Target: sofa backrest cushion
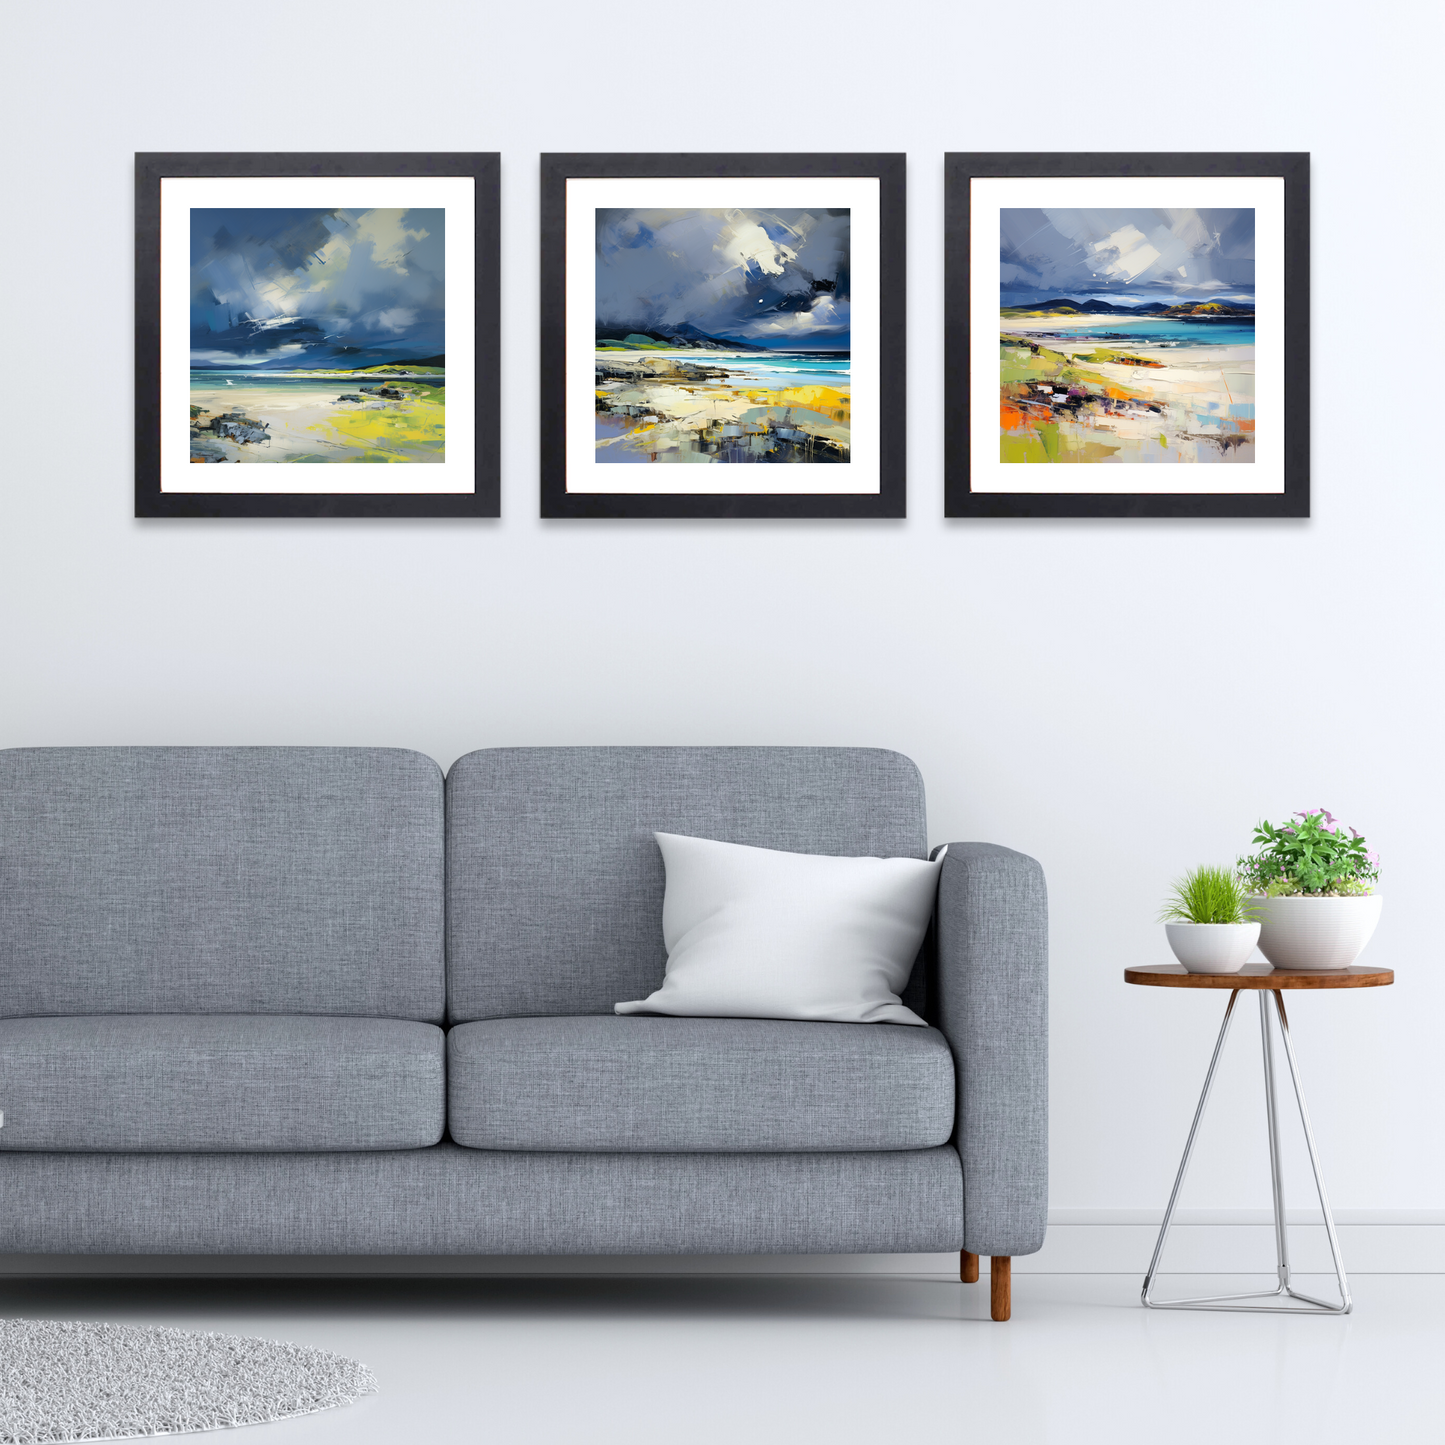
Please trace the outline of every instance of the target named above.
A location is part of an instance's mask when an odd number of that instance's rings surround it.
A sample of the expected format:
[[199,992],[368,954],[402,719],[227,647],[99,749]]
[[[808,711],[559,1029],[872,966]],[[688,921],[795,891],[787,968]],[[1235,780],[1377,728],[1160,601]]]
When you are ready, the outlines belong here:
[[660,986],[667,961],[661,920],[665,873],[654,830],[788,851],[847,856],[926,856],[923,785],[916,766],[901,754],[872,748],[717,748],[498,748],[470,753],[454,763],[447,777],[447,933],[448,1017],[453,1023],[500,1017],[609,1014],[617,1001],[643,997]]
[[442,777],[437,764],[418,752],[375,748],[120,748],[20,748],[0,752],[0,1016],[130,1013],[333,1014],[440,1022],[444,1010]]

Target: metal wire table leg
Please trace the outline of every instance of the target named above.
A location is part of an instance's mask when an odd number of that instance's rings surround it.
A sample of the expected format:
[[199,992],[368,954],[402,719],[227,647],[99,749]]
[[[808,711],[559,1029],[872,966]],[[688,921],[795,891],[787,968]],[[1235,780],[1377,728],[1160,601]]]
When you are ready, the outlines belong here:
[[1288,1244],[1280,1151],[1280,1131],[1278,1117],[1272,1034],[1269,1011],[1271,995],[1278,996],[1275,991],[1260,991],[1259,1004],[1272,1194],[1272,1205],[1277,1258],[1277,1289],[1272,1293],[1283,1296],[1289,1289],[1290,1270],[1288,1256]]
[[1147,1307],[1166,1307],[1150,1299],[1150,1291],[1171,1224],[1179,1195],[1187,1172],[1199,1126],[1207,1104],[1218,1062],[1228,1033],[1239,991],[1235,989],[1231,992],[1191,1126],[1150,1265],[1145,1278],[1141,1294],[1142,1303]]
[[[1286,1292],[1292,1297],[1313,1306],[1320,1311],[1333,1314],[1349,1314],[1352,1309],[1352,1302],[1331,1209],[1329,1203],[1295,1054],[1293,1048],[1281,990],[1272,990],[1273,997],[1306,1143],[1335,1271],[1341,1302],[1336,1306],[1296,1291],[1285,1280]],[[1277,1203],[1277,1233],[1282,1240],[1284,1234],[1283,1208]]]
[[[1280,990],[1262,990],[1259,997],[1272,1189],[1272,1204],[1277,1256],[1277,1286],[1272,1290],[1164,1301],[1151,1298],[1151,1290],[1171,1224],[1239,991],[1232,990],[1225,1014],[1141,1295],[1142,1304],[1149,1308],[1340,1315],[1350,1313],[1352,1304],[1332,1215],[1329,1205]],[[1271,997],[1276,1012],[1334,1264],[1341,1302],[1336,1306],[1295,1290],[1291,1283],[1283,1189],[1272,1033],[1269,1013]],[[1241,1304],[1245,1301],[1287,1298],[1300,1301],[1300,1305]]]

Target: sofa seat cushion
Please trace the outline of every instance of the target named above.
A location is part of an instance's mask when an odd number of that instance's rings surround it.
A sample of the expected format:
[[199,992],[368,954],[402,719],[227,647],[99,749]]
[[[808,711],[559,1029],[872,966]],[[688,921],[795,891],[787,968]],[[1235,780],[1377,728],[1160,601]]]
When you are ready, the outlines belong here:
[[147,1151],[309,1151],[416,1148],[438,1143],[445,1125],[444,1036],[435,1025],[411,1021],[329,1016],[183,1015],[109,1015],[0,1019],[0,1150]]
[[448,1125],[453,1141],[466,1147],[505,1150],[679,1152],[911,1150],[938,1146],[951,1138],[954,1115],[954,1063],[944,1036],[935,1029],[883,1024],[633,1016],[563,1016],[484,1020],[455,1026],[448,1035]]

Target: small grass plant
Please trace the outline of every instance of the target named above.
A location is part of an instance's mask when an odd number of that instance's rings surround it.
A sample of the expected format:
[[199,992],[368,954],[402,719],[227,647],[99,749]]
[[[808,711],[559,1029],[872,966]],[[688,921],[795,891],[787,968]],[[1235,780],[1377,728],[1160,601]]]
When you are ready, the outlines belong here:
[[1180,922],[1200,924],[1246,924],[1258,921],[1256,911],[1248,902],[1245,884],[1233,868],[1201,865],[1175,881],[1172,892],[1160,912],[1159,922]]

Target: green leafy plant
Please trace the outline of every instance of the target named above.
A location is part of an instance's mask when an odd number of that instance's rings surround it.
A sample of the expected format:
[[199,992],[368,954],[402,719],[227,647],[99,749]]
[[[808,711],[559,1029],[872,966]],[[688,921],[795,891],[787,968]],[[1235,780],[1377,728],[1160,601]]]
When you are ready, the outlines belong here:
[[1174,882],[1172,894],[1161,910],[1159,921],[1204,924],[1244,924],[1256,921],[1256,911],[1247,903],[1246,890],[1234,869],[1204,865],[1192,870]]
[[1300,810],[1292,816],[1301,820],[1297,825],[1287,823],[1276,826],[1263,821],[1258,824],[1252,841],[1261,847],[1259,853],[1238,859],[1237,869],[1249,892],[1269,896],[1357,896],[1370,894],[1379,874],[1378,854],[1368,850],[1363,835],[1349,827],[1350,838],[1344,837],[1345,829],[1326,808]]

